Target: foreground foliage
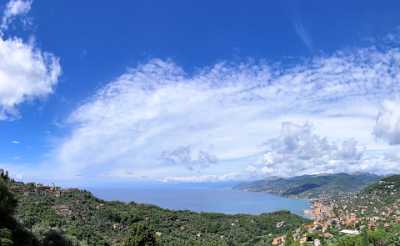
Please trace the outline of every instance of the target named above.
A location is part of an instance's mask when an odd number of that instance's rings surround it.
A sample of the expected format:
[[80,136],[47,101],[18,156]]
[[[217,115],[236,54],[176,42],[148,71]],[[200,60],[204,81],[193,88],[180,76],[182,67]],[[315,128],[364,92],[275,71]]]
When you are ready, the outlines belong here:
[[[43,240],[40,240],[22,225],[14,218],[14,214],[17,206],[17,200],[14,195],[9,191],[8,186],[10,182],[7,176],[1,173],[0,178],[0,246],[11,246],[15,245],[34,246],[51,246],[49,245],[58,246],[63,246],[72,245],[58,232],[54,231],[50,231],[43,235]],[[59,243],[64,241],[64,244]]]

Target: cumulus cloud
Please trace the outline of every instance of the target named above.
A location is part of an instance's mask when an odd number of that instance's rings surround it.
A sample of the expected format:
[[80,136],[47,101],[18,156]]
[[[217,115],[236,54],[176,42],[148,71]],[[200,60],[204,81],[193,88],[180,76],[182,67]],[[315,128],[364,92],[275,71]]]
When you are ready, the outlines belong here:
[[27,14],[31,10],[32,0],[10,0],[7,4],[4,11],[2,20],[1,27],[2,30],[6,30],[11,22],[18,16],[23,16]]
[[33,42],[28,43],[17,37],[6,37],[3,33],[14,19],[18,17],[24,16],[31,10],[32,0],[12,0],[7,3],[4,11],[1,25],[0,38],[0,120],[7,120],[19,117],[18,106],[27,101],[43,98],[52,93],[55,86],[61,73],[61,68],[59,63],[59,59],[50,53],[41,51]]
[[327,138],[318,136],[314,131],[312,126],[308,123],[302,124],[298,124],[289,122],[282,123],[280,136],[276,138],[271,139],[265,144],[266,148],[261,165],[250,167],[250,170],[263,172],[265,174],[275,176],[292,176],[294,172],[297,175],[321,173],[332,173],[354,171],[360,169],[360,162],[363,156],[363,147],[359,146],[355,140],[351,139],[345,140],[340,143],[330,142]]
[[182,146],[170,151],[163,151],[161,154],[161,160],[168,164],[179,165],[184,165],[191,170],[207,167],[210,165],[217,163],[217,157],[214,155],[203,150],[195,150],[190,146]]
[[[122,170],[126,173],[156,178],[193,176],[193,171],[205,176],[244,171],[249,159],[265,154],[265,141],[274,137],[280,144],[270,150],[273,163],[286,163],[285,159],[296,161],[285,166],[289,174],[324,172],[357,169],[357,163],[362,170],[372,170],[376,165],[367,161],[357,142],[345,139],[352,138],[362,142],[363,146],[372,144],[374,138],[370,133],[374,123],[379,103],[385,98],[398,93],[400,86],[400,51],[395,48],[378,49],[372,47],[345,52],[338,52],[330,56],[317,57],[289,68],[264,62],[235,64],[221,63],[200,70],[190,75],[173,62],[155,59],[129,70],[124,74],[108,83],[93,96],[73,111],[66,123],[73,129],[55,148],[54,157],[66,173],[111,173],[115,170]],[[306,120],[317,126],[316,132],[308,125],[298,125]],[[281,124],[286,120],[295,124],[287,124],[279,135]],[[280,166],[272,165],[269,173],[280,170]]]
[[385,141],[391,145],[395,145],[400,144],[400,101],[387,100],[383,102],[376,120],[376,124],[373,132],[376,137]]
[[58,58],[49,53],[43,52],[35,47],[31,44],[24,43],[22,40],[17,38],[5,39],[0,38],[0,120],[11,119],[18,117],[18,105],[26,101],[44,97],[52,93],[54,88],[61,73],[61,69]]

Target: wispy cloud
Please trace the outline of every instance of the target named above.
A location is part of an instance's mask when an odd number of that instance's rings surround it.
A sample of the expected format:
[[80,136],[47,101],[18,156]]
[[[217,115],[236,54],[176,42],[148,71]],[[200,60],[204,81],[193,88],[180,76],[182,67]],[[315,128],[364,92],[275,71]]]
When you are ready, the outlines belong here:
[[[308,161],[298,162],[293,170],[286,170],[291,174],[300,169],[305,173],[358,170],[376,170],[374,151],[386,147],[376,142],[372,133],[381,101],[399,94],[400,51],[396,48],[377,49],[371,47],[345,52],[338,52],[330,56],[318,57],[289,68],[271,66],[266,63],[246,63],[238,64],[220,63],[190,75],[173,62],[155,59],[129,70],[124,74],[110,82],[71,114],[67,122],[73,129],[56,147],[53,154],[56,163],[60,163],[64,174],[110,175],[118,170],[118,176],[140,177],[162,179],[197,176],[210,177],[224,175],[228,173],[241,175],[255,158],[262,157],[265,152],[265,144],[270,139],[280,140],[281,123],[287,121],[300,126],[305,122],[309,122],[316,127],[309,135],[303,134],[311,142],[308,147],[293,149],[289,159],[280,161],[282,166],[296,165],[291,161],[303,159],[307,155]],[[280,165],[271,165],[268,174],[280,173]],[[395,169],[388,158],[384,158],[388,164],[384,171],[389,172]],[[324,160],[324,164],[316,165],[314,161]]]
[[290,1],[287,1],[286,3],[288,7],[287,12],[288,10],[288,16],[292,22],[293,28],[296,34],[309,51],[313,51],[314,47],[313,46],[313,41],[311,36],[304,23],[301,11],[301,6],[300,1],[294,0]]
[[19,16],[24,16],[30,12],[33,1],[31,0],[10,0],[6,5],[1,24],[1,28],[3,31],[7,29],[8,29],[8,27],[15,18]]
[[293,24],[296,33],[301,40],[307,48],[311,51],[313,50],[313,43],[312,39],[310,35],[304,26],[304,25],[301,21],[297,21]]

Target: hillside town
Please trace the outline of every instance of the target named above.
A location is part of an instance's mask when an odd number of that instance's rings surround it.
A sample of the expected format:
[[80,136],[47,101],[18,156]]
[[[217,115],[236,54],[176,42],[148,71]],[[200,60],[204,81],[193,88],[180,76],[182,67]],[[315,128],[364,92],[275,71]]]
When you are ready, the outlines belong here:
[[[321,245],[321,241],[329,242],[331,239],[343,236],[358,236],[365,230],[374,231],[379,228],[385,229],[389,229],[396,225],[400,224],[400,189],[398,177],[387,180],[383,180],[361,192],[352,194],[351,193],[330,198],[328,197],[323,197],[311,200],[311,209],[305,212],[312,220],[312,222],[304,225],[293,233],[293,239],[302,245],[307,244],[316,246]],[[287,235],[274,238],[272,245],[285,245]]]

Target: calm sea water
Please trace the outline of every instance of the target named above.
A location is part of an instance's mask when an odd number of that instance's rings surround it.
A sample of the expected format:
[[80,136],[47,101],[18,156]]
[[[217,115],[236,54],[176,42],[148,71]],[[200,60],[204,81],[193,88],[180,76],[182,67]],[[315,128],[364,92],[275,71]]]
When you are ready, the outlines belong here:
[[263,193],[247,192],[235,190],[229,188],[211,187],[192,187],[186,188],[170,186],[135,187],[126,188],[88,188],[94,195],[105,200],[117,200],[127,202],[133,201],[139,203],[153,204],[165,208],[176,210],[190,210],[200,212],[218,212],[230,214],[244,213],[249,214],[257,214],[282,210],[288,210],[299,215],[304,216],[304,210],[309,209],[309,202],[306,200],[300,200],[284,198],[269,194]]

